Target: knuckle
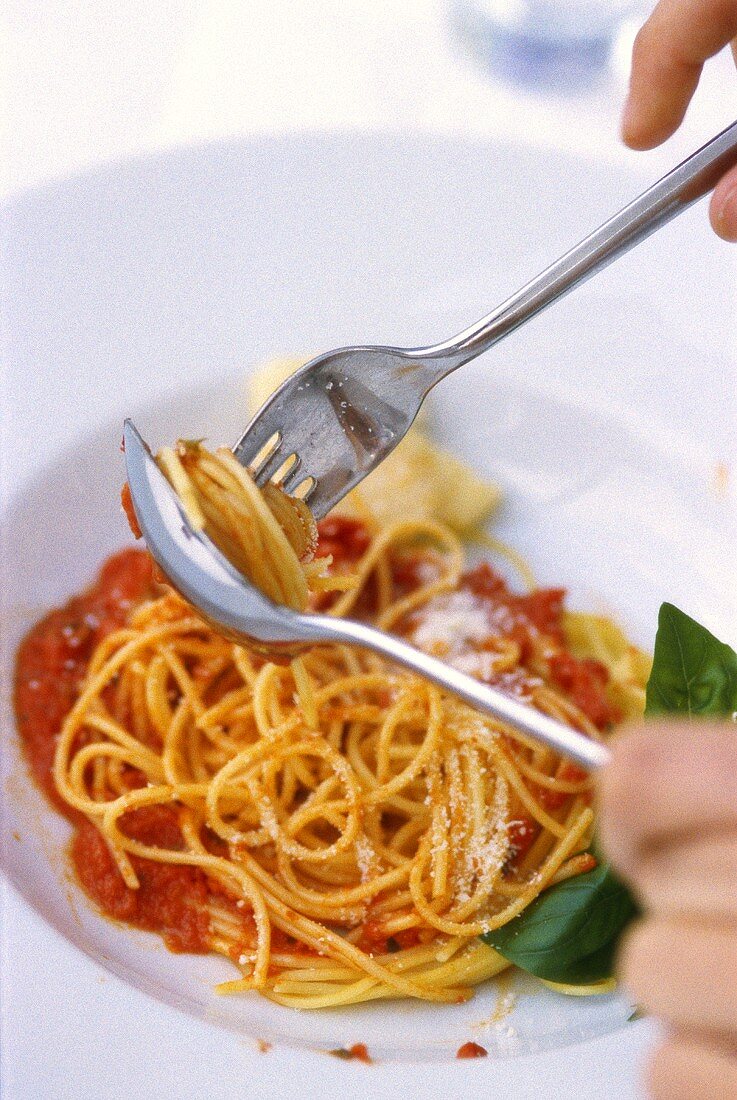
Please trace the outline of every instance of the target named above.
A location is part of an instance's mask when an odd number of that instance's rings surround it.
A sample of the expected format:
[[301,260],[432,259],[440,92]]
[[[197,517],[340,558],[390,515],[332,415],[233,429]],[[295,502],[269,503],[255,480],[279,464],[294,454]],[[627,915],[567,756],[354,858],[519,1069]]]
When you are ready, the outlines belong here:
[[667,42],[667,35],[664,35],[657,19],[657,8],[651,17],[642,24],[633,41],[632,58],[635,65],[646,65],[654,58],[662,54]]
[[648,54],[650,46],[651,38],[650,29],[647,22],[641,26],[636,35],[633,42],[632,52],[633,62],[638,63]]

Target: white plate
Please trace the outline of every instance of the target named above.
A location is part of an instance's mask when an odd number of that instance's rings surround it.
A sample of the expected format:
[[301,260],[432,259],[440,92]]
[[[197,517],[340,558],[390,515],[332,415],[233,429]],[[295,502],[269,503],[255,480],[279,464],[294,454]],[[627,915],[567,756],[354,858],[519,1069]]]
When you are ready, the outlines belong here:
[[[426,343],[462,328],[638,190],[642,181],[628,172],[528,148],[354,138],[317,138],[194,151],[111,169],[19,200],[12,210],[9,470],[3,565],[5,671],[19,635],[39,613],[88,582],[101,559],[127,539],[116,501],[122,470],[117,450],[122,416],[132,413],[152,443],[184,435],[231,441],[245,420],[244,376],[268,354],[303,352],[352,341]],[[506,503],[498,529],[530,558],[542,582],[567,584],[575,605],[613,610],[638,641],[651,645],[658,603],[671,598],[727,639],[735,637],[729,501],[719,490],[718,463],[727,461],[734,389],[727,326],[732,323],[727,254],[707,235],[701,210],[691,213],[476,364],[466,367],[436,391],[433,411],[439,439],[505,485]],[[117,1022],[112,1050],[104,1016],[90,1011],[113,1059],[146,1047],[135,1020],[167,1021],[161,1060],[179,1064],[193,1096],[204,1053],[216,1042],[220,1061],[235,1048],[223,1029],[301,1049],[278,1057],[301,1074],[304,1095],[354,1070],[304,1053],[363,1040],[382,1062],[448,1060],[462,1041],[475,1037],[498,1059],[484,1072],[501,1095],[524,1096],[530,1077],[589,1095],[627,1096],[634,1087],[631,1060],[647,1029],[638,1023],[587,1046],[569,1046],[621,1027],[630,1011],[624,999],[572,1000],[524,987],[511,1017],[493,1026],[494,987],[457,1010],[401,1003],[305,1017],[254,997],[216,999],[211,985],[230,970],[221,960],[171,956],[155,937],[118,928],[96,916],[64,873],[64,822],[38,804],[11,739],[5,758],[4,867],[25,901],[11,897],[6,910],[5,949],[34,929],[41,954],[66,968],[70,985],[39,1041],[60,1044],[67,1007],[89,993],[92,968],[71,944],[126,982],[107,984],[102,1012]],[[24,1018],[29,960],[10,961],[6,1011]],[[20,1067],[22,1042],[7,1053],[22,1083],[14,1096],[40,1095],[50,1071]],[[391,1096],[428,1071],[396,1065],[369,1080]],[[581,1076],[593,1057],[607,1064],[611,1091],[587,1092]],[[481,1068],[433,1066],[432,1082],[458,1085],[482,1074]],[[150,1007],[137,990],[189,1012],[193,1022]],[[249,1064],[249,1076],[270,1096],[268,1059]],[[27,904],[60,932],[65,941],[38,932]],[[92,1078],[89,1095],[114,1096],[111,1084]],[[142,1063],[132,1078],[146,1088],[152,1071]],[[188,1034],[185,1054],[176,1038]]]

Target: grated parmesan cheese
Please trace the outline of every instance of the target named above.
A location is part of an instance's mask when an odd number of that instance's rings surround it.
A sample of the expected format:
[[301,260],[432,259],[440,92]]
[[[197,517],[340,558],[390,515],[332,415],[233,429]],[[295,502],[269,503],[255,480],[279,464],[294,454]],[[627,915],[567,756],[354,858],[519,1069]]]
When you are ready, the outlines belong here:
[[362,882],[368,882],[378,871],[378,859],[377,854],[368,837],[364,835],[359,835],[355,842],[355,857],[360,876]]
[[463,650],[469,643],[482,643],[490,634],[488,618],[484,608],[469,591],[460,590],[441,596],[428,605],[426,613],[414,632],[413,641],[422,650],[437,655],[451,655]]
[[450,657],[448,663],[458,670],[472,676],[485,680],[494,679],[500,655],[487,651],[463,653]]

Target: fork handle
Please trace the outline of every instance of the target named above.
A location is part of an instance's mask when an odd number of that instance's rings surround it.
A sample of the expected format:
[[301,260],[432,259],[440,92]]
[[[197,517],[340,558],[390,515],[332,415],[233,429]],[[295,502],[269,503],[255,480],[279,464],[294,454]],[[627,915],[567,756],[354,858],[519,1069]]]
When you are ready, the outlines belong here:
[[480,354],[617,258],[712,190],[723,174],[737,163],[737,122],[734,122],[553,263],[483,319],[449,341],[424,349],[412,349],[411,355],[427,360],[436,360],[439,379]]

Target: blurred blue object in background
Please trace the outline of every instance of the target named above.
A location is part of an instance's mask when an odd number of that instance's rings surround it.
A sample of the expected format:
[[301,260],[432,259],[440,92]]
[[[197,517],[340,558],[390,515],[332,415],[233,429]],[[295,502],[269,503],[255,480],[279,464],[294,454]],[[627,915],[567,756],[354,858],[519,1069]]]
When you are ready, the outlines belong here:
[[560,91],[593,84],[609,66],[617,39],[627,19],[644,7],[643,0],[451,0],[451,14],[456,30],[472,48],[475,54],[501,75],[521,84],[542,86]]

